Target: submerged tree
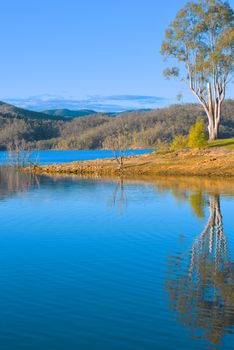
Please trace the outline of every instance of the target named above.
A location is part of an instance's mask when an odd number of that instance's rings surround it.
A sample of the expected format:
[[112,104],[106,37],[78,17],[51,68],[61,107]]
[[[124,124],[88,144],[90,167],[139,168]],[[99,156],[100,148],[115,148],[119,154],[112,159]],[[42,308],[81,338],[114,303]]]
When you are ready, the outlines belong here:
[[189,254],[181,254],[181,256],[171,257],[169,264],[169,276],[166,282],[166,286],[170,296],[171,304],[171,308],[178,312],[179,320],[181,321],[192,330],[203,329],[204,331],[203,337],[211,343],[215,345],[219,345],[224,334],[234,325],[233,311],[234,303],[234,267],[229,255],[227,240],[223,231],[223,221],[220,206],[220,200],[218,195],[211,195],[209,202],[210,215],[207,223],[204,229],[196,239]]
[[121,175],[124,169],[125,151],[127,150],[128,142],[127,129],[126,127],[123,119],[120,119],[118,124],[112,132],[112,133],[113,134],[106,138],[103,144],[103,147],[112,150],[114,155],[114,159],[116,160],[119,171]]
[[[166,32],[166,37],[161,48],[161,53],[166,57],[170,57],[174,58],[185,66],[186,70],[186,74],[182,79],[187,81],[191,90],[203,107],[208,118],[208,122],[209,140],[218,139],[222,104],[225,98],[226,88],[233,76],[234,70],[234,14],[232,9],[228,3],[221,0],[199,0],[199,3],[189,2],[178,13],[175,19],[170,25]],[[178,77],[180,73],[179,67],[174,67],[170,69],[168,68],[163,72],[167,78],[174,76]]]

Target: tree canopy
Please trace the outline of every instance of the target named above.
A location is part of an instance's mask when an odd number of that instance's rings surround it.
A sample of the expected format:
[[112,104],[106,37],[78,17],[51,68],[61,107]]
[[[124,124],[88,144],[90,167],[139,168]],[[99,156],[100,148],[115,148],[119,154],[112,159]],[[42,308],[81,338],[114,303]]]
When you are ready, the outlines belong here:
[[[172,76],[179,77],[182,70],[182,79],[188,82],[190,88],[199,101],[202,105],[207,115],[209,122],[208,128],[210,139],[214,139],[218,137],[221,114],[221,107],[225,98],[227,85],[233,77],[234,71],[234,12],[228,3],[220,0],[199,0],[197,3],[193,2],[188,2],[178,13],[175,19],[170,25],[165,34],[165,39],[161,48],[161,53],[166,57],[171,57],[175,59],[179,62],[179,66],[168,68],[164,71],[166,78],[170,78]],[[186,68],[183,75],[182,65]]]

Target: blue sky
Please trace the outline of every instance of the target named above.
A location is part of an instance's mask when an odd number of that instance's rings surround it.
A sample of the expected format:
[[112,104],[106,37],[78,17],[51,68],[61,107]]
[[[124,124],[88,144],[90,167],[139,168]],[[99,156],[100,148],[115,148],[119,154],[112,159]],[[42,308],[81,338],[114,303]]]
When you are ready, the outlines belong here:
[[[192,96],[188,89],[178,81],[165,81],[162,75],[165,64],[159,52],[165,29],[178,11],[187,1],[179,0],[30,0],[10,0],[1,2],[1,11],[0,30],[1,34],[0,99],[25,107],[37,110],[42,110],[46,108],[93,108],[99,110],[117,110],[133,108],[151,108],[165,105],[175,102],[177,93],[182,92],[184,101],[194,101]],[[228,1],[234,8],[234,0]],[[233,95],[229,88],[229,97]]]

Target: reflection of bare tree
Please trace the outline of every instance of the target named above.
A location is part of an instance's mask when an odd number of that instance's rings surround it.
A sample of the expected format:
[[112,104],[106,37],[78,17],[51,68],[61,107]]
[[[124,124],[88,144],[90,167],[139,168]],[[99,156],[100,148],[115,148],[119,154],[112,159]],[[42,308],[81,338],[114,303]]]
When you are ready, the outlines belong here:
[[111,200],[110,199],[109,204],[114,206],[118,205],[120,213],[122,213],[125,204],[126,207],[128,203],[126,193],[124,187],[124,183],[122,175],[121,178],[120,176],[117,182],[116,180],[116,184],[114,188]]
[[28,191],[31,187],[35,186],[39,187],[39,181],[37,177],[34,173],[28,172],[23,173],[19,171],[18,170],[17,168],[13,167],[9,167],[3,166],[5,167],[0,167],[0,199],[11,195],[14,193],[19,192],[24,192]]
[[194,330],[200,328],[204,330],[204,338],[215,345],[219,344],[225,333],[229,331],[234,324],[234,316],[233,312],[234,304],[234,266],[231,262],[226,239],[223,230],[223,221],[221,213],[219,196],[211,194],[209,204],[210,215],[206,226],[193,244],[190,256],[184,255],[173,257],[170,260],[169,277],[166,284],[170,297],[172,310],[179,312],[179,320]]

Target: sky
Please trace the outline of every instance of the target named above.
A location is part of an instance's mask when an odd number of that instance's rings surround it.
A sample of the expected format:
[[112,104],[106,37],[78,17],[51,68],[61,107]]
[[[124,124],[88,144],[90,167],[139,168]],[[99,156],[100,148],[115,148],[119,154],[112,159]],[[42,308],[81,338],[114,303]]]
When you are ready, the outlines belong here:
[[[174,18],[179,9],[185,5],[187,0],[8,0],[1,0],[0,29],[1,36],[0,81],[0,100],[34,110],[41,110],[53,108],[69,108],[74,109],[87,108],[102,111],[115,111],[140,108],[156,108],[176,102],[177,93],[182,93],[184,102],[194,102],[191,92],[185,85],[176,80],[166,81],[162,73],[166,65],[160,54],[160,47],[164,37],[165,29]],[[228,96],[233,97],[233,91],[229,89]],[[229,0],[230,5],[234,8],[234,0]]]

